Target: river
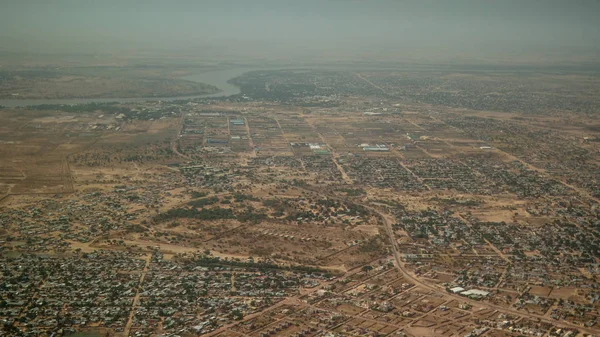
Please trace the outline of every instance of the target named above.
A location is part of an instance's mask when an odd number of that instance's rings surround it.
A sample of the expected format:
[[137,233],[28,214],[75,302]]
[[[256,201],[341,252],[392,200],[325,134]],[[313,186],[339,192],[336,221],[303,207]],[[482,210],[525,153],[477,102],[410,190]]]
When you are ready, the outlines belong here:
[[0,106],[11,107],[36,105],[45,104],[82,104],[94,102],[100,103],[111,102],[121,102],[125,103],[132,102],[140,102],[152,100],[159,100],[166,101],[180,99],[188,99],[206,97],[222,97],[240,94],[239,88],[227,82],[230,79],[241,75],[247,72],[255,70],[265,70],[257,67],[235,67],[201,72],[183,77],[181,79],[208,84],[215,86],[223,91],[214,94],[187,96],[165,97],[157,97],[119,98],[87,98],[65,99],[0,99]]

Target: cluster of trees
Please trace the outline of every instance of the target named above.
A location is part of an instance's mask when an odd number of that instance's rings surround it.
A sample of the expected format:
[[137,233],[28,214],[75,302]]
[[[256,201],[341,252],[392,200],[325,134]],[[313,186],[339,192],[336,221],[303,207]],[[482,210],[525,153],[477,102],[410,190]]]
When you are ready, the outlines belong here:
[[[155,221],[164,221],[182,218],[190,218],[204,220],[235,219],[241,222],[246,222],[257,223],[268,218],[267,214],[258,212],[254,208],[249,206],[243,211],[236,214],[232,209],[218,207],[197,209],[196,205],[204,206],[211,202],[217,202],[219,198],[213,197],[217,199],[216,201],[211,198],[207,198],[200,200],[190,202],[190,204],[194,204],[192,208],[178,208],[172,209],[155,217]],[[198,202],[197,205],[193,203]]]
[[218,202],[219,202],[219,198],[215,196],[211,197],[203,198],[191,201],[187,204],[193,207],[203,207],[208,205],[212,205]]
[[177,208],[169,210],[167,212],[157,215],[155,219],[158,221],[163,221],[180,218],[189,218],[205,220],[233,219],[237,218],[236,217],[232,210],[224,208],[217,207],[208,209],[204,208],[199,210],[195,208]]
[[331,274],[327,271],[316,267],[299,265],[284,266],[269,262],[263,261],[254,261],[252,258],[247,261],[243,261],[235,259],[222,259],[216,256],[202,255],[198,255],[190,260],[191,263],[198,266],[209,267],[220,267],[224,266],[235,267],[240,267],[258,270],[258,271],[265,272],[269,270],[283,270],[320,275],[327,278],[331,277]]
[[259,199],[251,195],[239,193],[234,193],[233,196],[235,201],[238,202],[247,201],[245,200],[254,201],[259,201]]
[[174,114],[173,108],[169,107],[170,108],[153,109],[152,111],[146,110],[132,110],[131,108],[120,106],[120,102],[110,102],[102,103],[90,102],[92,103],[76,104],[43,104],[27,107],[28,109],[42,111],[46,110],[61,111],[72,113],[86,113],[98,111],[101,111],[108,114],[119,115],[124,115],[123,120],[129,120],[133,119],[144,120],[158,119],[164,116],[173,116]]
[[158,141],[155,142],[137,145],[133,145],[124,147],[104,147],[101,149],[97,149],[75,154],[69,157],[70,162],[75,164],[89,167],[108,166],[125,162],[133,162],[140,163],[153,162],[170,158],[174,156],[173,152],[168,141]]
[[31,110],[49,110],[62,111],[72,113],[81,113],[94,112],[99,110],[106,113],[115,114],[127,114],[131,113],[131,109],[119,106],[118,107],[119,102],[112,102],[102,103],[90,102],[92,103],[80,104],[43,104],[32,106],[26,107]]
[[268,218],[268,216],[264,213],[257,213],[254,208],[249,206],[242,212],[237,215],[237,220],[241,222],[244,222],[257,223]]
[[281,206],[282,204],[283,203],[279,200],[275,199],[267,199],[262,202],[265,207],[276,208]]
[[201,198],[207,196],[208,194],[209,193],[205,192],[192,191],[191,194],[192,198]]

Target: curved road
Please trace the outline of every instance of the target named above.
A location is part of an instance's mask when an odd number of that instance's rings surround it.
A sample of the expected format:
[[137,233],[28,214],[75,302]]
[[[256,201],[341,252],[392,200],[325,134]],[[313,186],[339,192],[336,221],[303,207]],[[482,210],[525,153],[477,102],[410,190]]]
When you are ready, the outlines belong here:
[[509,308],[504,307],[489,303],[485,303],[454,294],[448,293],[441,289],[441,287],[435,286],[425,283],[409,272],[405,267],[400,257],[396,243],[395,236],[393,232],[391,218],[389,215],[383,213],[376,209],[369,207],[367,207],[379,215],[383,219],[387,233],[391,242],[393,254],[396,261],[396,265],[398,269],[407,279],[424,288],[437,292],[444,291],[444,295],[461,301],[470,303],[473,306],[484,306],[503,312],[549,323],[554,326],[558,325],[559,326],[576,329],[582,332],[595,335],[599,333],[600,330],[592,329],[565,321],[550,320],[545,316],[536,314],[528,313]]

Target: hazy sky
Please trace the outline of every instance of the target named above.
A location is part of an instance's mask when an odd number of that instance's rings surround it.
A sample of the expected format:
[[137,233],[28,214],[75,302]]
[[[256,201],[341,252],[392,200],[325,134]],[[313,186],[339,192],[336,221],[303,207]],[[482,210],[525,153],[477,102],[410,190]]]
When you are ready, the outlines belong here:
[[0,48],[5,50],[102,52],[148,50],[182,51],[197,50],[223,55],[230,54],[272,57],[351,54],[364,57],[394,55],[449,57],[464,55],[514,55],[526,52],[573,54],[586,50],[598,51],[600,47],[600,1],[594,0],[435,0],[379,0],[297,0],[293,1],[279,0],[172,0],[168,1],[146,0],[3,0],[0,15]]

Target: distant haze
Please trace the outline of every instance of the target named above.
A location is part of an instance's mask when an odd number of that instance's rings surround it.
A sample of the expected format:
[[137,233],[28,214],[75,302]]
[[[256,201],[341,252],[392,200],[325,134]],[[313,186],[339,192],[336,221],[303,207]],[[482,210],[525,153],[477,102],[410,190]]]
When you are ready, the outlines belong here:
[[600,1],[554,0],[423,0],[413,1],[391,0],[372,1],[334,0],[222,0],[218,1],[192,0],[181,1],[131,0],[4,0],[0,13],[0,52],[69,53],[91,53],[125,55],[175,55],[228,61],[247,60],[310,62],[344,60],[355,61],[418,62],[509,62],[524,63],[547,62],[563,63],[592,62],[600,57]]

